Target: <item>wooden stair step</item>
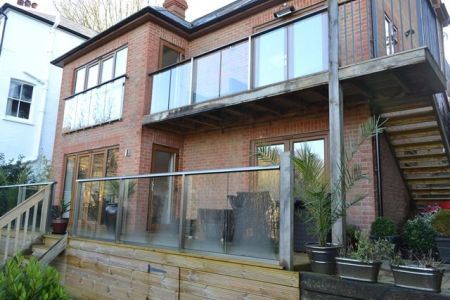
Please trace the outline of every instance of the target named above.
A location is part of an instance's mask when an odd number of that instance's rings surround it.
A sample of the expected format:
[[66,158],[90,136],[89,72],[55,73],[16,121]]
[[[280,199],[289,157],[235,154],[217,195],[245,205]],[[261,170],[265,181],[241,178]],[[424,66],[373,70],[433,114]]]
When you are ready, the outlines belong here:
[[447,157],[444,148],[433,148],[435,149],[422,150],[424,149],[419,149],[415,151],[401,151],[395,152],[395,156],[399,159],[401,160],[405,160],[405,161],[409,159],[413,160],[418,159],[424,159],[436,157]]
[[392,139],[391,142],[394,147],[399,146],[412,145],[423,144],[439,142],[442,142],[442,139],[440,135],[435,135],[431,136],[421,137],[416,137],[400,139]]
[[420,184],[418,183],[426,185],[427,184],[433,185],[440,184],[446,184],[450,182],[450,177],[446,177],[441,179],[437,178],[430,178],[432,179],[426,178],[410,179],[406,179],[407,185]]
[[405,162],[401,161],[399,163],[401,169],[416,168],[425,168],[444,167],[449,166],[447,159],[442,159],[440,160],[434,160],[414,161],[409,161]]
[[392,112],[384,113],[380,116],[385,119],[398,118],[409,117],[414,116],[432,113],[434,113],[434,111],[433,107],[429,106],[425,107],[412,109],[396,111]]
[[440,136],[441,138],[441,134],[438,128],[433,128],[435,129],[431,129],[422,131],[408,131],[400,132],[392,134],[389,134],[389,139],[392,140],[406,139],[413,138],[419,138],[421,137],[426,138],[432,136]]
[[413,199],[417,206],[418,205],[429,205],[430,203],[437,202],[446,201],[450,201],[450,198],[442,197],[424,198],[418,197]]
[[416,151],[420,153],[425,151],[434,150],[440,149],[440,150],[444,149],[444,147],[441,139],[440,141],[423,144],[420,145],[420,148],[413,144],[414,145],[395,145],[397,146],[392,145],[395,152],[396,153],[412,153]]
[[387,126],[385,130],[389,133],[402,133],[408,131],[419,131],[433,129],[438,129],[438,125],[436,121],[430,121],[426,122],[422,122],[410,124],[402,125]]
[[429,162],[443,162],[448,164],[449,162],[447,157],[445,153],[439,153],[441,154],[427,155],[418,156],[402,157],[397,157],[400,163],[413,163],[418,162],[416,163]]
[[429,197],[435,196],[449,198],[450,200],[450,191],[414,191],[413,190],[412,195],[413,198],[427,196],[431,196]]

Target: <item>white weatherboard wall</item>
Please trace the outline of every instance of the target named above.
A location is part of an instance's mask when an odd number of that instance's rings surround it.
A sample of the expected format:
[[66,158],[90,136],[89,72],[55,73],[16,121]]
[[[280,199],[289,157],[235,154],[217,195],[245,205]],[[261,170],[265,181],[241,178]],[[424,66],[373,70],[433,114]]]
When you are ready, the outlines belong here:
[[[53,147],[60,89],[62,74],[62,69],[51,65],[50,61],[80,44],[85,40],[80,37],[57,28],[34,18],[12,10],[7,10],[6,13],[8,17],[2,51],[0,55],[0,152],[5,154],[6,159],[16,159],[19,155],[23,155],[27,161],[33,161],[43,154],[47,159],[51,159]],[[29,120],[11,117],[6,115],[7,101],[11,79],[17,79],[28,83],[34,86]],[[4,21],[3,19],[0,23],[0,36]]]

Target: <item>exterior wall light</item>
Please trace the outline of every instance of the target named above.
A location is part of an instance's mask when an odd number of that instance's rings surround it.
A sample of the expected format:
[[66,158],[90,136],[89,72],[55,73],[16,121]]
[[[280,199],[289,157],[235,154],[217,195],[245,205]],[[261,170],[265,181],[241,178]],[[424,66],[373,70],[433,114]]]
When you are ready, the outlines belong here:
[[275,18],[282,18],[291,15],[295,10],[294,6],[292,6],[284,8],[279,11],[274,13]]

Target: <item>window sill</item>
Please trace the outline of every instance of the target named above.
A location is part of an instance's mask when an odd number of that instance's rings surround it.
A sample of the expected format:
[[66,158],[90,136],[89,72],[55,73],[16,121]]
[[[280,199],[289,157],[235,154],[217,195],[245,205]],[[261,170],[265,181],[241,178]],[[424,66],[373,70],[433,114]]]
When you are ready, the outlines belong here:
[[24,119],[16,117],[9,116],[5,116],[4,115],[3,120],[12,122],[21,124],[30,126],[34,126],[34,124],[30,121],[28,119]]

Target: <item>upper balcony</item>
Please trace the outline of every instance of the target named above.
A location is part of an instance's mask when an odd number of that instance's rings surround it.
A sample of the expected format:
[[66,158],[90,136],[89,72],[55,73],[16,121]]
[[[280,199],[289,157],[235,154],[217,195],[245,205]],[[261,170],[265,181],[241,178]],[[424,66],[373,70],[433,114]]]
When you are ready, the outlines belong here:
[[[261,120],[267,120],[304,113],[305,109],[315,105],[322,106],[328,102],[328,21],[326,9],[322,9],[218,49],[153,73],[153,83],[150,114],[145,117],[144,125],[179,132],[207,130],[246,124]],[[383,0],[379,1],[351,0],[340,3],[340,76],[346,101],[376,99],[394,105],[397,99],[435,93],[445,89],[445,80],[442,70],[438,17],[429,0]]]

